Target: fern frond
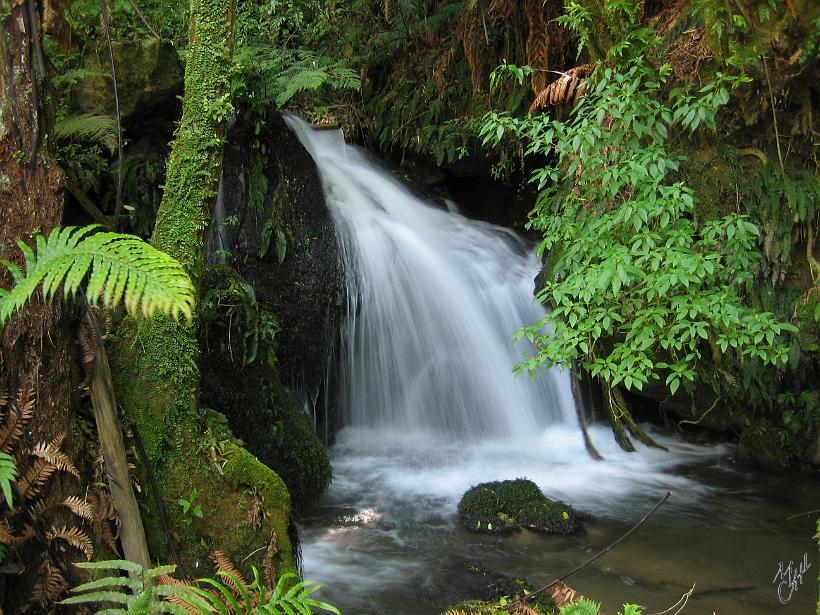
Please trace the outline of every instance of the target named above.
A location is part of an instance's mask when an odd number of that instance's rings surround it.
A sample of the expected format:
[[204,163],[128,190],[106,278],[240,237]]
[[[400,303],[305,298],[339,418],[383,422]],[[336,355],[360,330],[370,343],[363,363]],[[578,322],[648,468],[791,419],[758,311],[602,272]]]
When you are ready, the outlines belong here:
[[600,610],[601,604],[588,599],[582,599],[568,604],[561,607],[560,611],[560,615],[598,615]]
[[59,470],[64,471],[79,479],[79,472],[65,453],[60,450],[61,446],[66,434],[63,433],[55,437],[50,443],[41,442],[31,451],[31,455],[44,460],[55,466]]
[[241,574],[235,566],[229,556],[219,549],[212,553],[211,558],[218,574],[224,578],[226,582],[235,592],[244,594],[248,592],[248,587]]
[[0,409],[4,408],[8,404],[9,396],[8,389],[4,383],[0,382]]
[[76,515],[89,521],[93,521],[93,511],[90,503],[76,496],[68,496],[62,503],[62,505],[69,509]]
[[32,499],[37,494],[44,483],[57,469],[54,465],[43,459],[38,458],[33,463],[20,478],[17,482],[16,489],[19,497],[26,500]]
[[90,141],[104,145],[112,155],[117,148],[117,142],[118,134],[116,120],[113,116],[84,113],[67,117],[56,124],[53,131],[54,137],[58,140],[72,141],[77,140]]
[[12,490],[12,483],[16,480],[19,475],[19,471],[13,457],[7,453],[0,451],[0,489],[2,489],[3,495],[9,509],[13,507]]
[[65,525],[59,529],[53,527],[46,533],[46,537],[49,542],[59,539],[63,540],[73,547],[83,552],[86,556],[87,560],[91,559],[93,555],[93,548],[91,540],[86,533],[76,527],[69,528]]
[[21,386],[18,392],[17,401],[12,406],[5,424],[0,430],[0,451],[10,454],[12,448],[15,443],[22,435],[25,425],[32,417],[34,413],[34,390],[30,387]]
[[50,561],[46,560],[40,567],[38,571],[39,575],[39,579],[32,588],[28,604],[43,607],[55,601],[67,590],[68,586],[67,580],[60,569],[52,564]]
[[91,271],[86,291],[89,302],[101,301],[108,306],[124,303],[126,310],[133,315],[142,314],[148,316],[158,311],[176,318],[184,316],[190,319],[194,302],[194,290],[190,279],[180,264],[173,258],[134,236],[108,232],[91,233],[98,227],[93,225],[81,228],[69,227],[53,229],[47,239],[39,235],[36,240],[36,253],[23,242],[17,242],[25,258],[25,274],[10,261],[0,261],[12,274],[16,285],[9,291],[0,289],[0,328],[18,310],[28,302],[42,282],[43,294],[47,299],[53,298],[62,283],[64,298],[75,295],[87,273]]
[[0,544],[9,544],[13,542],[14,536],[11,529],[5,521],[0,521]]

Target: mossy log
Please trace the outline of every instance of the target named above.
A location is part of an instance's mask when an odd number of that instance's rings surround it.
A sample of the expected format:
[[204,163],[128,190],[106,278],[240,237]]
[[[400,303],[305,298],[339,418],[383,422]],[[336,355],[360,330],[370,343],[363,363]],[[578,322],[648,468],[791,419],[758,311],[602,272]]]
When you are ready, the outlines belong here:
[[[194,570],[207,560],[208,550],[221,549],[238,561],[259,564],[261,555],[247,557],[275,539],[278,552],[273,562],[279,570],[295,568],[288,538],[290,500],[279,476],[238,446],[224,423],[198,406],[199,383],[197,323],[179,323],[163,317],[148,321],[124,321],[116,348],[117,384],[124,413],[140,430],[148,458],[156,474],[161,498],[168,506],[174,532],[180,535],[182,560]],[[231,112],[228,83],[235,24],[235,0],[191,0],[190,30],[182,114],[169,157],[165,190],[151,241],[153,245],[175,257],[184,266],[198,288],[204,264],[205,243],[220,174],[227,120]],[[154,556],[167,560],[169,553],[154,502],[144,497],[149,545]],[[189,498],[194,489],[203,514],[202,519],[187,517],[176,503],[179,498]],[[227,460],[206,456],[216,442],[231,442],[231,454]],[[260,496],[268,518],[249,513]]]

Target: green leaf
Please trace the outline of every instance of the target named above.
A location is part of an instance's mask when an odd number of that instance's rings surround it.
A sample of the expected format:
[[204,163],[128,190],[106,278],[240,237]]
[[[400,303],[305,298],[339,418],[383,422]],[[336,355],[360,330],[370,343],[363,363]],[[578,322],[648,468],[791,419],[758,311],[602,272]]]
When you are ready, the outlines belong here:
[[111,306],[122,303],[130,314],[151,316],[155,311],[177,318],[184,316],[190,320],[195,298],[194,288],[188,275],[176,260],[134,236],[105,232],[92,233],[97,227],[93,225],[78,229],[71,227],[53,229],[47,240],[38,235],[36,254],[24,244],[19,244],[26,258],[25,275],[11,269],[17,280],[13,288],[0,296],[0,329],[4,326],[12,314],[23,307],[34,294],[42,282],[45,298],[52,298],[60,284],[64,282],[64,296],[68,298],[76,293],[83,278],[91,271],[85,294],[91,303],[102,299],[105,304]]

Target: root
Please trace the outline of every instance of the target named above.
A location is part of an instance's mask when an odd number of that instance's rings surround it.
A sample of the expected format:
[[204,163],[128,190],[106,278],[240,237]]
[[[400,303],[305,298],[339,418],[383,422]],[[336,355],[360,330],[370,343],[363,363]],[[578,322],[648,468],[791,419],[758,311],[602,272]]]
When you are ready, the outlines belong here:
[[591,458],[597,461],[604,460],[595,447],[589,435],[582,397],[578,383],[578,372],[574,367],[571,371],[571,384],[572,392],[575,404],[576,413],[586,449]]

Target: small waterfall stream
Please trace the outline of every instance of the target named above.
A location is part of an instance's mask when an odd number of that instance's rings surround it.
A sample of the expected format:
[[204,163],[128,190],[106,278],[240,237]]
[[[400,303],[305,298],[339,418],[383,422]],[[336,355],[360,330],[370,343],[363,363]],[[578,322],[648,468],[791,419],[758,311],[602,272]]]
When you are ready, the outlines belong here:
[[[286,121],[315,159],[338,233],[348,288],[348,311],[342,333],[340,404],[345,422],[331,451],[335,479],[326,500],[303,521],[304,574],[329,585],[324,595],[348,614],[432,615],[466,596],[463,586],[473,560],[538,583],[568,569],[624,531],[668,488],[677,495],[656,518],[649,542],[638,540],[578,575],[581,590],[600,597],[616,597],[604,605],[607,612],[616,612],[621,600],[655,601],[652,606],[666,607],[690,587],[694,571],[710,569],[699,557],[707,554],[716,585],[771,582],[765,551],[773,544],[803,544],[792,536],[760,539],[761,554],[750,555],[741,574],[714,563],[732,560],[748,532],[771,527],[751,504],[737,503],[737,496],[760,487],[727,465],[729,446],[696,446],[664,434],[653,434],[670,452],[644,448],[630,455],[618,449],[607,427],[593,426],[590,434],[606,462],[593,462],[586,453],[575,419],[569,373],[554,369],[535,380],[511,375],[525,348],[510,341],[515,329],[542,319],[544,310],[533,303],[533,280],[540,267],[532,247],[504,228],[464,218],[455,208],[441,209],[413,194],[361,150],[346,144],[340,131],[316,130],[294,116]],[[472,534],[455,526],[454,515],[461,493],[478,482],[520,477],[532,478],[549,497],[565,500],[598,518],[582,538],[543,537],[524,532],[510,539]],[[768,613],[768,594],[755,595],[743,613]],[[734,603],[711,600],[700,604],[702,612]],[[654,561],[649,571],[637,562]],[[710,588],[711,576],[699,582]]]
[[520,326],[541,320],[545,312],[533,303],[534,279],[540,267],[533,249],[506,229],[467,219],[423,201],[374,164],[360,150],[346,145],[339,131],[314,131],[299,119],[287,119],[318,164],[340,239],[349,296],[342,355],[342,405],[347,426],[376,428],[398,434],[429,432],[463,440],[529,434],[548,425],[569,423],[575,419],[568,373],[555,369],[538,380],[514,377],[512,371],[524,349],[511,343],[511,334]]

